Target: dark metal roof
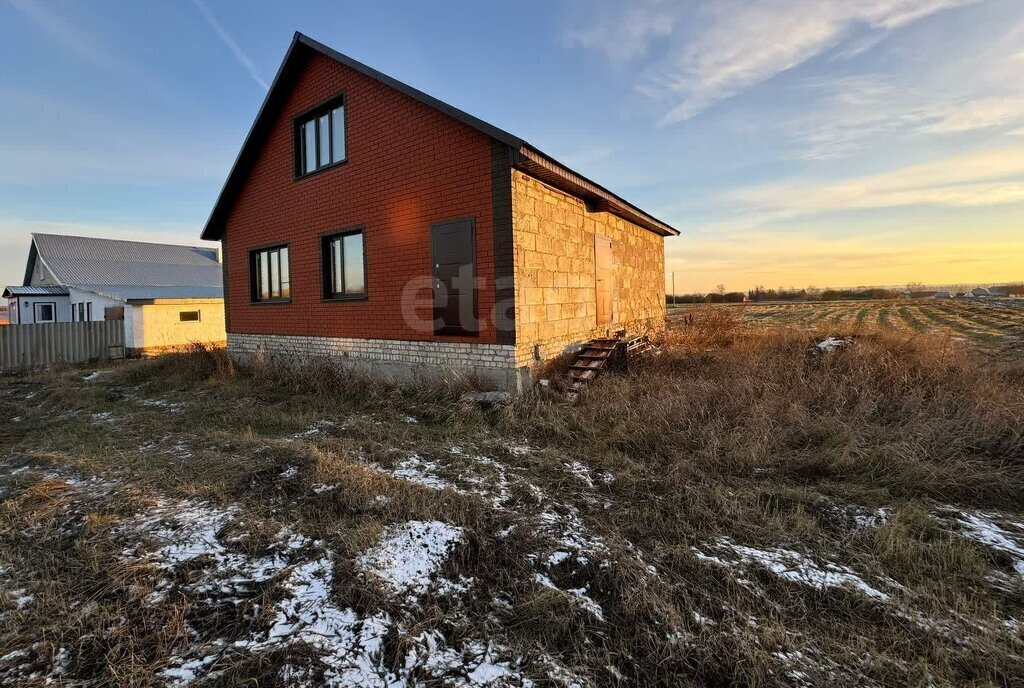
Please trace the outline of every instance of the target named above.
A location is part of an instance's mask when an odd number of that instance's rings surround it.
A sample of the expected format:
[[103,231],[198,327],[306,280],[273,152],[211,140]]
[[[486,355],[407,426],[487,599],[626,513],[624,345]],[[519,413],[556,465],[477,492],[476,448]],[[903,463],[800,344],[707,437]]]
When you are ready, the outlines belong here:
[[376,70],[296,31],[290,46],[227,178],[201,235],[203,239],[217,240],[223,237],[224,224],[267,135],[294,82],[309,56],[316,53],[325,55],[410,97],[438,110],[504,144],[518,153],[516,167],[570,193],[595,203],[599,209],[614,213],[662,236],[677,236],[679,231],[635,206],[598,184],[574,172],[520,138]]
[[5,287],[2,296],[6,298],[14,296],[32,296],[55,295],[68,295],[69,291],[67,287],[54,285],[28,286],[12,286]]
[[30,281],[35,260],[41,261],[56,282],[68,286],[97,285],[131,287],[223,288],[223,281],[216,249],[210,248],[50,234],[32,234],[33,242],[26,274],[26,284]]

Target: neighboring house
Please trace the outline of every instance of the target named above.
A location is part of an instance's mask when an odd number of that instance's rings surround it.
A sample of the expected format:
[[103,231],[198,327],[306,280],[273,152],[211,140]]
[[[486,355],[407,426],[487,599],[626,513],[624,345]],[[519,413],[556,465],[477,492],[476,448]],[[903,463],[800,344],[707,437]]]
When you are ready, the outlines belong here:
[[125,325],[125,346],[131,354],[153,353],[194,343],[223,343],[225,339],[222,272],[217,249],[48,234],[33,234],[23,286],[7,286],[2,295],[7,298],[11,324],[107,320],[123,320]]
[[973,297],[988,297],[992,296],[991,292],[987,288],[979,287],[973,289],[964,296]]
[[539,365],[594,338],[624,330],[632,335],[659,331],[665,326],[664,239],[678,231],[516,137],[297,33],[202,233],[204,239],[222,241],[225,269],[228,349],[236,358],[262,357],[297,362],[324,358],[401,380],[460,372],[489,387],[515,390],[529,384]]
[[995,297],[1009,297],[1012,292],[1012,287],[1009,285],[1002,285],[1000,286],[993,286],[988,288],[989,294]]
[[934,293],[933,298],[943,298],[945,299],[952,298],[952,294],[948,291],[943,290],[939,290]]

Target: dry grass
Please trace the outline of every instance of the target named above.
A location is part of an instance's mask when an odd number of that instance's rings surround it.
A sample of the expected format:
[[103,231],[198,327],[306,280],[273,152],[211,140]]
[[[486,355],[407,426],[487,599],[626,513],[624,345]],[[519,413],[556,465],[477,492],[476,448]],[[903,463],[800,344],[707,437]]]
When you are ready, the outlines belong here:
[[[255,557],[272,550],[282,527],[302,534],[334,553],[332,601],[340,607],[401,620],[384,639],[379,662],[399,672],[420,633],[437,630],[451,647],[485,637],[499,644],[538,685],[562,685],[555,664],[594,685],[1022,685],[1024,644],[1014,620],[1024,619],[1024,582],[1012,552],[974,540],[961,521],[978,513],[1024,543],[1024,408],[1022,362],[987,366],[947,340],[875,334],[831,354],[812,354],[816,332],[745,329],[735,311],[708,308],[670,337],[662,356],[597,384],[574,406],[563,406],[551,390],[540,390],[507,408],[485,410],[461,400],[458,388],[391,389],[323,369],[313,374],[232,367],[222,352],[198,351],[120,366],[91,382],[76,370],[0,380],[1,411],[20,421],[5,424],[2,459],[8,463],[0,521],[0,588],[29,590],[35,601],[0,612],[0,646],[27,654],[0,666],[0,679],[29,686],[32,671],[92,684],[150,685],[171,661],[207,639],[234,641],[268,629],[273,605],[287,593],[280,575],[240,596],[198,597],[189,584],[207,574],[202,560],[162,572],[144,554],[157,546],[126,527],[169,499],[238,509],[218,536],[229,550]],[[356,561],[395,524],[437,520],[461,528],[464,536],[436,574],[448,580],[472,579],[470,592],[455,596],[428,594],[414,609],[359,570]],[[284,667],[316,666],[316,649],[300,644],[254,653],[227,654],[216,665],[210,685],[281,685]],[[884,600],[850,585],[813,586],[736,553],[742,546],[761,553],[793,552],[822,569],[854,575]],[[600,547],[548,565],[547,556],[565,545],[549,524],[575,524]],[[601,607],[603,621],[564,591],[580,588]],[[435,480],[433,487],[408,480],[411,467]],[[143,603],[169,581],[171,592],[154,604]],[[549,577],[559,591],[537,583],[538,572]]]

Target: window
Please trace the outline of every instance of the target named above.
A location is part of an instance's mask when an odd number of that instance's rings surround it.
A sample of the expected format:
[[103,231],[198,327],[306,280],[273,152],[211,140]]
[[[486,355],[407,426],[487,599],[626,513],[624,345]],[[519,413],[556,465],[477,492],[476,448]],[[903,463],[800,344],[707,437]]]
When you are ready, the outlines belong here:
[[366,297],[364,238],[364,229],[358,228],[326,236],[322,238],[323,296],[327,299],[357,299]]
[[92,321],[92,302],[88,302],[84,305],[86,306],[85,319],[88,321]]
[[34,303],[34,321],[37,323],[55,322],[55,303],[51,302],[47,303]]
[[319,106],[296,118],[295,144],[295,162],[296,176],[302,176],[344,162],[347,156],[346,145],[345,106],[343,98],[339,97]]
[[261,302],[280,302],[290,300],[290,275],[288,251],[288,246],[279,246],[271,248],[250,251],[251,297],[252,301]]
[[179,311],[179,322],[200,322],[200,313],[199,309],[194,311]]

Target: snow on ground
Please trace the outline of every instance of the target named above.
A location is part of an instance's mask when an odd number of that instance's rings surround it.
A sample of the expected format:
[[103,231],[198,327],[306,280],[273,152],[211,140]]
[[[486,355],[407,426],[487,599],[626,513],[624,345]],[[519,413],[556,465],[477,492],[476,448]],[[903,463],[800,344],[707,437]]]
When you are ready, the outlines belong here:
[[427,591],[437,570],[446,560],[456,544],[463,539],[463,529],[438,521],[412,521],[389,527],[376,547],[363,553],[356,562],[360,568],[380,580],[395,595],[409,593],[413,600]]
[[[296,666],[294,659],[281,671],[300,684],[349,688],[368,686],[397,687],[420,685],[425,680],[459,688],[533,685],[526,672],[530,662],[494,640],[467,638],[453,644],[446,641],[446,625],[425,629],[413,622],[414,605],[405,605],[395,618],[383,611],[359,612],[335,603],[333,580],[336,555],[322,544],[283,527],[259,556],[235,548],[249,536],[245,531],[227,536],[242,524],[240,508],[186,500],[158,498],[141,512],[125,519],[115,532],[127,542],[121,556],[127,561],[153,564],[155,592],[148,601],[157,604],[176,591],[190,595],[193,613],[200,613],[205,605],[243,605],[257,629],[241,637],[206,637],[193,629],[161,672],[168,686],[188,686],[219,676],[236,658],[292,648],[312,648],[319,660],[314,666]],[[454,582],[437,577],[437,570],[464,536],[463,529],[436,521],[413,521],[389,527],[378,545],[359,557],[358,564],[397,592],[417,594],[432,589],[440,594],[463,595],[469,592],[466,579]],[[0,658],[0,673],[17,678],[39,668],[35,663],[23,664],[30,652],[14,652]],[[407,653],[398,667],[385,665],[384,637],[397,632]],[[265,598],[267,584],[279,589],[269,623],[260,623],[259,601]],[[48,676],[60,677],[69,661],[66,651],[54,660]],[[82,490],[98,486],[93,480],[67,479],[70,488]],[[572,673],[550,660],[541,669],[572,677]],[[21,589],[9,591],[17,605],[29,604],[28,597]],[[586,685],[585,680],[573,677],[576,685]]]
[[287,438],[286,441],[291,441],[308,439],[317,435],[335,426],[335,422],[328,420],[319,420],[314,423],[304,430]]
[[166,410],[172,413],[178,413],[182,411],[184,404],[180,402],[173,402],[165,399],[153,398],[139,398],[137,397],[133,400],[141,405],[153,408],[157,408]]
[[829,337],[824,340],[816,344],[817,349],[822,352],[826,352],[844,348],[849,344],[851,340],[841,337]]
[[394,469],[386,469],[374,464],[375,469],[401,479],[436,490],[454,489],[454,485],[436,474],[440,466],[434,461],[424,458],[414,453],[397,464]]
[[978,512],[960,512],[952,521],[960,528],[960,534],[983,545],[1006,554],[1010,556],[1014,569],[1020,576],[1024,576],[1024,544],[1020,541],[1024,539],[1020,533],[1015,536],[995,522],[1001,517],[997,514]]
[[113,371],[106,370],[101,371],[95,371],[87,375],[82,377],[82,381],[94,381],[98,379],[102,376],[108,374]]
[[855,590],[880,601],[888,601],[888,595],[869,584],[850,568],[827,561],[819,562],[804,554],[783,548],[761,549],[734,544],[730,538],[723,537],[703,546],[715,554],[708,554],[695,547],[691,548],[698,558],[741,573],[753,565],[766,569],[781,579],[806,585],[817,589],[840,588]]
[[538,573],[534,573],[534,581],[546,588],[568,595],[577,605],[594,616],[598,621],[604,621],[604,614],[601,605],[590,597],[586,587],[567,589],[560,589],[548,576]]

